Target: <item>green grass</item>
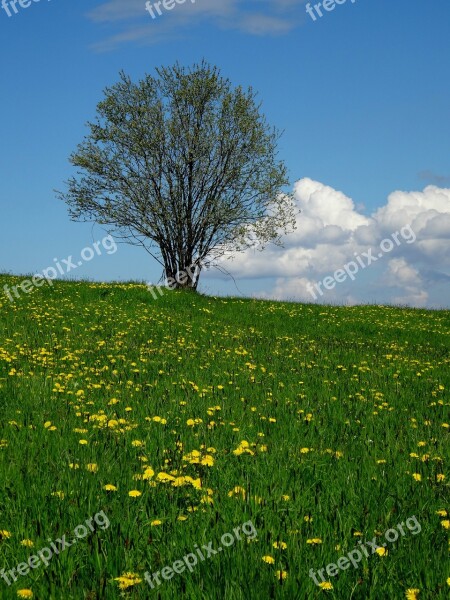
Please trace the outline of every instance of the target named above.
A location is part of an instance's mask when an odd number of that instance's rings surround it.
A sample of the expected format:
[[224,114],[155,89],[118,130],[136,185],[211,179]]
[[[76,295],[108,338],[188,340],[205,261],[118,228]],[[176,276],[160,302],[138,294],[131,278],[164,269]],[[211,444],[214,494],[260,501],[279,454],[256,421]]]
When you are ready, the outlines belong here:
[[[99,528],[10,586],[0,578],[0,599],[16,598],[19,589],[31,589],[37,600],[130,598],[258,600],[268,598],[381,600],[405,598],[406,589],[420,589],[419,600],[449,598],[449,517],[436,511],[450,511],[449,352],[450,312],[381,307],[332,307],[223,298],[169,291],[155,301],[143,285],[59,282],[33,290],[12,304],[0,291],[0,568],[12,569],[57,538],[73,539],[73,529],[103,510],[110,527]],[[362,540],[383,539],[385,531],[415,516],[421,527],[420,534],[409,531],[387,546],[387,556],[372,555],[332,578],[332,591],[319,590],[307,573],[337,561]],[[255,526],[257,538],[236,540],[232,546],[152,589],[143,579],[144,571],[155,573],[210,541],[217,549],[222,535],[249,521]],[[121,591],[115,578],[129,571],[143,580]],[[193,479],[163,482],[156,475],[163,472]],[[21,283],[19,278],[0,275],[0,287]],[[200,464],[187,455],[196,449],[207,464]],[[243,440],[251,452],[234,453]],[[146,466],[155,472],[149,479],[141,479]],[[23,539],[33,540],[33,548],[20,545]],[[280,580],[275,571],[287,571],[287,579]],[[139,498],[127,495],[131,489],[141,491]],[[273,542],[285,542],[285,549],[273,548]],[[105,484],[113,484],[118,491],[104,491]],[[262,556],[274,557],[274,565],[263,561]],[[201,489],[191,484],[200,478]],[[306,543],[318,537],[320,544]]]

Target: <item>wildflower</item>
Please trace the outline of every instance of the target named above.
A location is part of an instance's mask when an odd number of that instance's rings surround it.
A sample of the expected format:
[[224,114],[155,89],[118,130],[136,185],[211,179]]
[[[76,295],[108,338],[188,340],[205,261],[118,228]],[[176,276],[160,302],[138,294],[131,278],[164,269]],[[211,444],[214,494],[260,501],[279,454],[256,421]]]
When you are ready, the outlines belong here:
[[324,590],[332,590],[333,588],[333,587],[330,581],[326,582],[324,581],[319,584],[319,587]]
[[128,494],[129,496],[135,498],[133,497],[138,497],[142,495],[142,494],[143,493],[138,490],[132,490],[128,492]]
[[281,541],[279,542],[275,541],[273,544],[273,546],[274,548],[283,550],[287,548],[287,544],[286,543]]
[[34,546],[34,542],[32,540],[28,539],[25,539],[20,542],[22,546],[28,547],[32,547]]
[[313,538],[311,539],[307,539],[306,542],[308,544],[315,545],[323,543],[321,542],[323,541],[319,538]]
[[154,520],[149,524],[153,527],[154,526],[158,526],[162,524],[162,521],[157,519],[155,520]]
[[279,570],[278,569],[275,573],[276,578],[282,581],[283,580],[287,579],[288,575],[287,571]]
[[443,526],[445,529],[449,529],[450,527],[450,520],[445,520],[441,521],[442,528]]
[[150,467],[146,467],[143,474],[142,478],[143,480],[147,480],[153,477],[154,475],[154,470]]
[[90,463],[86,465],[86,469],[90,472],[95,473],[98,471],[98,465],[95,463]]
[[417,473],[413,473],[412,475],[416,482],[417,481],[421,481],[422,479],[422,478],[421,474]]
[[417,600],[420,590],[415,588],[411,588],[406,590],[405,595],[407,600]]
[[107,485],[103,486],[103,489],[107,491],[117,491],[117,487],[112,484],[105,484]]
[[378,547],[376,550],[376,553],[380,556],[384,556],[388,554],[388,550],[386,548],[382,547]]
[[228,492],[228,496],[231,497],[238,495],[240,495],[244,501],[245,497],[246,499],[246,491],[243,487],[239,486],[235,486],[233,489]]
[[114,578],[115,581],[118,581],[119,588],[122,590],[125,590],[133,586],[142,582],[138,575],[130,572],[125,572],[122,576]]
[[11,537],[11,533],[9,531],[5,530],[0,530],[0,540],[5,539],[9,539]]
[[23,589],[17,590],[17,596],[20,598],[30,599],[33,598],[33,593],[31,589],[25,589],[27,588]]
[[268,564],[273,564],[275,563],[275,559],[271,556],[269,555],[267,555],[262,557],[262,560]]

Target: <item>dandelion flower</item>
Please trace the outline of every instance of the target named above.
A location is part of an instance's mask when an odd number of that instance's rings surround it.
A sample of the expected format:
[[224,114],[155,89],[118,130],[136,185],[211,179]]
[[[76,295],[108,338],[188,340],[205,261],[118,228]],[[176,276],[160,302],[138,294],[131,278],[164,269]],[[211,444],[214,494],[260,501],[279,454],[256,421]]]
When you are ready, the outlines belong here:
[[288,575],[288,572],[283,570],[276,570],[275,573],[276,578],[282,581],[283,580],[287,579]]
[[138,490],[132,490],[128,492],[128,494],[129,496],[135,498],[133,497],[138,497],[142,495],[142,494],[143,493]]
[[319,584],[319,587],[323,590],[332,590],[333,588],[332,583],[328,581],[324,581]]
[[286,543],[281,541],[279,542],[275,541],[273,544],[273,547],[277,549],[281,549],[282,550],[287,548],[287,544]]
[[136,574],[129,572],[125,572],[122,576],[114,578],[115,581],[118,581],[119,588],[122,590],[125,590],[129,588],[142,582],[142,579]]

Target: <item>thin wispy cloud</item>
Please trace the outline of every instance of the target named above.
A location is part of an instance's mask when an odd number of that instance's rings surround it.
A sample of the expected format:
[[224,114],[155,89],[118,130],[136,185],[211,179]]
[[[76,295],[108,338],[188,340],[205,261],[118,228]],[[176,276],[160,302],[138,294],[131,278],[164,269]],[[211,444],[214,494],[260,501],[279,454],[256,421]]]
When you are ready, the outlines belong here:
[[304,17],[303,11],[299,10],[306,0],[186,0],[184,4],[176,4],[172,10],[166,10],[161,6],[161,15],[154,19],[145,9],[145,0],[108,0],[86,14],[91,21],[100,25],[108,31],[107,37],[95,44],[95,49],[102,51],[111,50],[123,44],[136,43],[143,45],[155,44],[186,36],[193,28],[207,23],[222,30],[234,30],[251,35],[260,36],[273,36],[287,33],[296,27]]

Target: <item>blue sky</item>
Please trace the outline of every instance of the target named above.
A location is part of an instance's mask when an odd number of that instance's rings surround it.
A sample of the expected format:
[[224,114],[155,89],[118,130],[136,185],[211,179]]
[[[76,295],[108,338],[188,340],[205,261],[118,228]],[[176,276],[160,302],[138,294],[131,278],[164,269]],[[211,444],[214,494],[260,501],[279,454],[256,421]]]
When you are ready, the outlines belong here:
[[[377,263],[318,297],[323,303],[394,302],[418,306],[450,306],[450,80],[448,76],[450,56],[450,5],[448,0],[349,0],[314,21],[306,14],[304,0],[189,0],[153,20],[145,9],[145,1],[42,0],[7,17],[7,10],[0,10],[1,80],[0,199],[1,203],[0,272],[35,273],[53,264],[53,259],[79,255],[81,250],[106,234],[97,226],[70,222],[66,208],[54,195],[72,171],[67,158],[86,132],[85,123],[93,118],[104,87],[115,83],[122,68],[135,79],[159,66],[179,61],[187,65],[206,58],[236,84],[251,85],[259,92],[268,121],[285,131],[279,149],[288,166],[293,189],[296,181],[296,200],[306,218],[283,250],[271,249],[255,256],[241,256],[229,264],[240,291],[248,295],[313,301],[305,286],[334,273],[341,265],[414,220],[415,243],[403,243]],[[115,254],[98,256],[71,275],[99,280],[130,279],[156,281],[161,273],[158,264],[139,248],[121,246]],[[210,293],[238,294],[233,280],[206,273],[201,288]],[[331,226],[336,236],[324,238]]]

